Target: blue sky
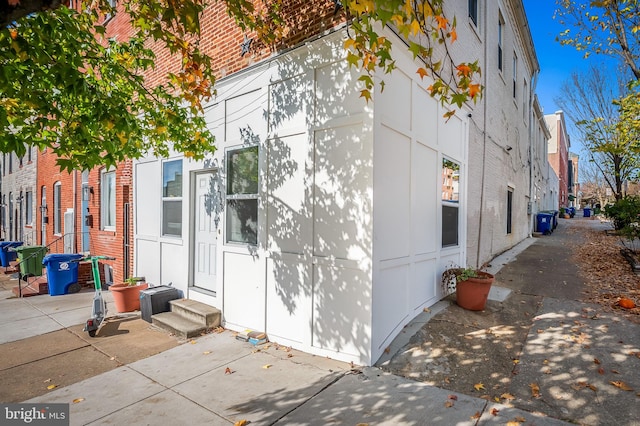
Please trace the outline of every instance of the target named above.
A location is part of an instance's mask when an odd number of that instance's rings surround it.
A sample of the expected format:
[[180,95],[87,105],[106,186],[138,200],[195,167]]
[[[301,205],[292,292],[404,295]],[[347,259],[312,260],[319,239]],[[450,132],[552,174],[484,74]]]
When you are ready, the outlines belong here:
[[[551,114],[559,109],[553,99],[558,96],[561,84],[570,78],[572,72],[586,70],[591,62],[599,62],[614,63],[615,61],[611,58],[600,55],[592,55],[587,61],[583,57],[583,53],[577,51],[571,46],[562,46],[555,39],[558,34],[565,29],[553,17],[556,6],[556,0],[523,0],[541,70],[536,89],[539,100],[545,114]],[[570,132],[572,148],[572,152],[580,153],[581,148],[580,141]]]

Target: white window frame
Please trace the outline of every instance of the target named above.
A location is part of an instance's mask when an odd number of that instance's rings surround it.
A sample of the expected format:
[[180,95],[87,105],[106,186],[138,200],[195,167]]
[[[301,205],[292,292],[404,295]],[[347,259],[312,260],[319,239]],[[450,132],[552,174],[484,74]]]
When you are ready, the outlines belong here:
[[[230,244],[240,244],[253,246],[257,246],[259,239],[257,222],[258,218],[259,204],[259,147],[255,144],[250,146],[244,146],[227,150],[225,154],[226,178],[226,191],[225,199],[226,215],[225,238],[225,243]],[[257,191],[254,193],[232,193],[231,180],[229,175],[232,170],[230,159],[233,154],[248,150],[256,149],[256,159],[257,163],[256,168],[258,182],[257,185]],[[255,199],[256,207],[255,215],[256,221],[256,227],[255,240],[238,240],[232,238],[232,224],[233,222],[231,217],[232,211],[230,204],[239,201],[250,201]]]
[[[441,200],[442,222],[441,231],[441,247],[444,248],[460,247],[460,228],[461,220],[460,216],[461,188],[460,184],[461,178],[462,167],[460,162],[443,156],[441,162],[442,185],[441,189],[442,193]],[[456,241],[454,244],[444,244],[444,226],[445,228],[444,214],[445,208],[457,208],[457,218]],[[445,160],[454,163],[458,166],[457,185],[454,172],[451,176],[450,182],[444,172],[445,167],[444,166]],[[451,200],[447,200],[447,192],[451,192]],[[456,188],[458,192],[454,192]]]
[[106,231],[116,231],[116,170],[103,168],[100,172],[100,229]]
[[503,15],[499,10],[498,31],[498,70],[503,73],[504,63],[504,56],[503,41],[504,35],[505,21]]
[[[180,180],[179,195],[166,195],[165,193],[167,181],[166,183],[165,168],[170,164],[180,163],[180,172],[181,180],[184,174],[183,168],[184,164],[182,158],[175,158],[173,159],[169,159],[162,161],[161,169],[162,177],[162,197],[161,220],[161,236],[169,238],[182,238],[183,229],[182,228],[182,224],[183,214],[182,209],[184,182]],[[165,205],[169,205],[171,203],[179,204],[180,217],[178,222],[175,222],[179,232],[171,232],[169,224],[165,224]]]
[[53,186],[53,203],[54,207],[53,216],[53,228],[54,235],[61,235],[62,231],[62,217],[61,194],[61,182],[57,181]]
[[514,49],[513,58],[513,98],[515,102],[517,99],[517,83],[518,69],[517,71],[518,65],[518,58],[516,53]]
[[479,28],[480,14],[479,0],[468,0],[468,15],[471,22],[476,28]]
[[33,224],[33,192],[31,191],[26,191],[25,194],[25,224],[28,225],[32,226]]

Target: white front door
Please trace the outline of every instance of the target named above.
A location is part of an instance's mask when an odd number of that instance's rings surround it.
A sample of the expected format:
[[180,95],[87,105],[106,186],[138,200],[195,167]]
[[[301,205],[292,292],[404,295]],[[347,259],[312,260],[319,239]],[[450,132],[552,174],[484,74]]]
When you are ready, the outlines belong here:
[[193,286],[211,291],[216,291],[216,263],[217,233],[216,214],[219,210],[219,194],[216,176],[216,172],[204,172],[195,174],[195,191],[193,201],[195,205],[193,211],[195,211],[192,265]]

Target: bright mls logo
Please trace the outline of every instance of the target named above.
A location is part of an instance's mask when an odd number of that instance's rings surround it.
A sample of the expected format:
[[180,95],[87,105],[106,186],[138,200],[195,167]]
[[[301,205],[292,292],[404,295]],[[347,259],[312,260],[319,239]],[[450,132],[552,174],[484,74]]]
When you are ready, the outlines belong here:
[[69,404],[0,404],[0,424],[5,425],[26,425],[69,426]]

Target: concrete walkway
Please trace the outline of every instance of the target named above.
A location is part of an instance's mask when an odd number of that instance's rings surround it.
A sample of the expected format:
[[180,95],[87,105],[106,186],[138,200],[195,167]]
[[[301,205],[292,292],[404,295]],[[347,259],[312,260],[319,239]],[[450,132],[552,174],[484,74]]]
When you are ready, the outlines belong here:
[[[527,425],[557,425],[568,424],[556,418],[578,419],[580,410],[587,412],[595,391],[581,388],[578,404],[568,399],[555,410],[547,406],[554,383],[541,383],[546,398],[531,399],[531,393],[518,395],[519,404],[500,404],[462,392],[455,392],[387,373],[376,367],[356,369],[347,364],[270,344],[258,347],[236,340],[230,331],[203,336],[153,356],[130,363],[70,385],[56,388],[25,403],[70,403],[70,425],[100,424],[227,425],[246,419],[253,425],[356,425],[361,423],[372,425],[502,425],[512,421]],[[575,378],[566,385],[580,383],[578,371],[563,364],[568,349],[562,345],[567,333],[571,333],[584,307],[579,301],[545,297],[535,317],[536,326],[531,328],[520,362],[521,373],[516,377],[517,389],[527,389],[531,380],[538,380],[547,359],[557,363],[550,366],[558,373]],[[89,304],[81,293],[77,298],[40,296],[29,299],[0,301],[0,342],[49,332],[86,320]],[[593,327],[608,326],[609,334],[601,330],[587,355],[575,347],[570,359],[591,365],[594,357],[619,364],[608,364],[609,369],[622,368],[620,357],[638,348],[639,330],[625,324],[604,318]],[[394,346],[394,351],[406,344],[402,340],[427,323],[457,307],[443,300],[433,311],[419,317]],[[560,233],[548,237],[526,240],[520,247],[524,254],[520,257],[515,249],[501,258],[518,275],[518,259],[543,242],[547,244]],[[585,424],[637,425],[638,415],[614,424],[615,412],[597,417],[586,417]],[[625,394],[624,402],[612,409],[632,413],[637,404],[636,391]],[[606,383],[608,376],[601,378],[595,398],[612,397],[617,390]],[[494,304],[511,299],[509,291],[520,291],[516,284],[494,292]],[[604,353],[611,339],[620,339],[619,333],[625,334],[625,342],[613,352]],[[517,279],[529,282],[534,288],[540,276],[524,275]],[[575,398],[562,387],[557,395]],[[458,365],[458,374],[465,374],[465,365]],[[559,387],[559,376],[549,375]],[[640,384],[629,382],[639,390]],[[18,325],[25,331],[17,332]]]

